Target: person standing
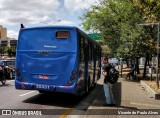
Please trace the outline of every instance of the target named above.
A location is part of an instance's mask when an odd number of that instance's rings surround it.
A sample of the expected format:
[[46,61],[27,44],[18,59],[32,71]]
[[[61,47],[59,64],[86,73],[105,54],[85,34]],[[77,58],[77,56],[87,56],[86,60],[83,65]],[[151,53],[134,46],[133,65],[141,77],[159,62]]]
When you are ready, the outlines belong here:
[[103,68],[102,73],[104,76],[104,82],[103,86],[106,99],[106,102],[102,105],[107,106],[114,106],[115,104],[115,103],[112,91],[112,87],[113,85],[109,83],[110,78],[109,75],[109,70],[111,69],[111,65],[109,64],[108,59],[106,56],[103,61],[102,70]]

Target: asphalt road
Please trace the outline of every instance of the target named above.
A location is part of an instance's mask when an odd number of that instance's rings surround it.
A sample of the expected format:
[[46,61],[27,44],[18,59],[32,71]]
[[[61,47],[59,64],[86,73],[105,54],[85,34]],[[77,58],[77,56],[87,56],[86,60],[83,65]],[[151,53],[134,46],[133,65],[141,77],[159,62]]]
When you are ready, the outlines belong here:
[[[37,91],[25,90],[16,90],[14,86],[14,80],[7,80],[6,85],[2,86],[0,82],[0,114],[1,114],[2,114],[2,110],[8,110],[12,110],[12,116],[8,115],[3,116],[1,115],[0,116],[1,117],[12,117],[10,118],[16,117],[14,118],[21,117],[18,115],[17,117],[16,112],[14,115],[13,110],[22,110],[20,114],[22,114],[22,111],[31,110],[35,111],[36,110],[42,110],[41,112],[44,114],[49,114],[51,115],[39,116],[33,116],[38,118],[41,117],[50,117],[54,115],[54,118],[57,117],[64,118],[69,114],[76,111],[76,114],[80,115],[87,110],[89,106],[96,97],[97,96],[97,92],[100,90],[100,86],[97,85],[97,86],[90,91],[89,95],[81,97],[76,97],[72,95],[68,94],[57,93],[49,94],[41,94]],[[29,117],[24,115],[23,115],[23,117]],[[6,112],[6,111],[5,112],[3,111],[4,115]]]
[[[104,107],[103,105],[104,99],[105,101],[103,90],[103,79],[99,80],[96,87],[91,90],[88,96],[78,97],[78,98],[74,96],[69,94],[64,94],[56,93],[45,95],[47,94],[41,94],[40,95],[38,91],[22,90],[16,90],[14,87],[14,80],[7,80],[6,85],[2,86],[0,82],[0,114],[2,114],[2,110],[19,110],[24,111],[28,110],[35,111],[39,111],[39,110],[44,114],[49,114],[51,115],[34,116],[31,114],[29,118],[64,118],[97,118],[102,117],[122,118],[120,117],[129,118],[127,117],[136,118],[134,117],[139,118],[139,117],[144,118],[151,118],[154,116],[154,118],[159,118],[160,108],[160,100],[158,100],[154,99],[152,95],[147,92],[141,84],[137,81],[127,80],[123,78],[119,78],[119,80],[114,87],[113,90],[114,97],[117,105],[114,107]],[[122,109],[122,112],[126,112],[129,110],[134,110],[139,112],[139,110],[143,111],[150,110],[157,113],[158,111],[158,115],[138,115],[139,114],[131,115],[122,115],[124,114],[117,115],[113,115],[120,112],[121,112]],[[28,118],[28,116],[22,115],[24,116],[20,116],[15,114],[13,115],[8,115],[4,116],[0,115],[0,118]],[[106,115],[108,114],[114,114],[112,115]],[[102,114],[103,115],[98,115],[98,114]]]

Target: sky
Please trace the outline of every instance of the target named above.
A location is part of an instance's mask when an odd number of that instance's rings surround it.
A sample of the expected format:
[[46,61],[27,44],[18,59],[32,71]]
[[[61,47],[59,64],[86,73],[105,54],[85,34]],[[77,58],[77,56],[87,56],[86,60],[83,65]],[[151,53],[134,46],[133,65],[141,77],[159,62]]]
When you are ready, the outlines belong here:
[[7,37],[18,39],[18,33],[20,28],[20,24],[23,23],[25,27],[45,26],[50,26],[59,25],[76,26],[83,30],[81,24],[82,21],[78,18],[84,13],[86,9],[89,9],[91,5],[99,3],[98,2],[98,0],[0,0],[0,25],[3,25],[3,27],[7,28]]

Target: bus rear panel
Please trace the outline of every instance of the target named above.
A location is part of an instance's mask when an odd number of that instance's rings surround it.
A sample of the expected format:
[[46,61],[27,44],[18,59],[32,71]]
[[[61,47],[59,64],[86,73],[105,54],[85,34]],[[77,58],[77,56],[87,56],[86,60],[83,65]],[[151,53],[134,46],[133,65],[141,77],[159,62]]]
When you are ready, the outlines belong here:
[[78,57],[77,50],[77,29],[75,28],[61,27],[43,27],[39,28],[26,28],[21,30],[19,36],[17,49],[16,62],[16,74],[15,85],[16,89],[36,90],[41,91],[47,91],[62,92],[74,94],[77,94],[76,83],[77,82],[78,62],[77,55]]

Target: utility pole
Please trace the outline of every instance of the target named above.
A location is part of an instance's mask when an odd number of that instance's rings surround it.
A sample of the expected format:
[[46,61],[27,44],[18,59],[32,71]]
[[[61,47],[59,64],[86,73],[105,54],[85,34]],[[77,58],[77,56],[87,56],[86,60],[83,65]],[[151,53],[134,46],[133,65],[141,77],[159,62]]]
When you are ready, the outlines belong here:
[[159,29],[160,23],[158,22],[157,26],[158,24],[158,29],[157,40],[157,60],[156,73],[156,78],[157,88],[159,88]]

